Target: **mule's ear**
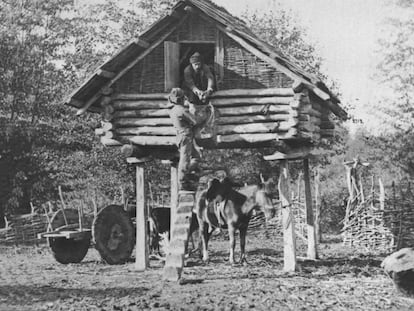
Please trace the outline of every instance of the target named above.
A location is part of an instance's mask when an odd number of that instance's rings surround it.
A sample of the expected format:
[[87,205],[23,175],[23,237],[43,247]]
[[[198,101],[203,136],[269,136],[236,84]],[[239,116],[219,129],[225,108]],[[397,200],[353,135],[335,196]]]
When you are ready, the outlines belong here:
[[263,184],[266,182],[264,176],[263,178],[263,174],[261,172],[260,174],[260,182]]

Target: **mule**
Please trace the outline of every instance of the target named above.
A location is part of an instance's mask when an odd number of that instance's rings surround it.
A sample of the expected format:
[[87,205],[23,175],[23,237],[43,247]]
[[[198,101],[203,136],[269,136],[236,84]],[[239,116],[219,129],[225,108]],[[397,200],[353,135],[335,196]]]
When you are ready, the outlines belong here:
[[218,179],[213,179],[206,190],[197,192],[195,212],[198,222],[202,246],[202,258],[206,263],[209,259],[208,250],[208,243],[212,230],[209,230],[210,227],[227,229],[229,234],[230,246],[229,263],[235,264],[234,252],[235,246],[235,232],[239,229],[240,237],[240,263],[246,262],[245,247],[247,230],[253,211],[258,210],[264,211],[273,209],[269,188],[262,185],[251,185],[242,187],[236,191],[232,187],[232,182],[227,178],[220,182]]

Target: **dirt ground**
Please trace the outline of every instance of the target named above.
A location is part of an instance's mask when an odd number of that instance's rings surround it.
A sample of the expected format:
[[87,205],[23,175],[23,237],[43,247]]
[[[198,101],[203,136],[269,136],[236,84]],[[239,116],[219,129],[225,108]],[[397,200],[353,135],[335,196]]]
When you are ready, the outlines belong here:
[[[315,262],[298,259],[299,272],[287,274],[282,272],[283,262],[282,237],[265,238],[262,231],[248,235],[247,246],[249,264],[245,266],[231,266],[227,261],[228,248],[226,239],[222,236],[215,237],[211,244],[211,262],[205,266],[195,255],[188,258],[183,278],[185,284],[166,283],[162,281],[162,261],[150,260],[151,267],[145,272],[135,272],[133,262],[123,265],[111,266],[101,262],[98,252],[91,247],[86,257],[80,264],[62,265],[55,262],[47,247],[0,247],[0,310],[8,311],[15,310],[171,310],[376,310],[414,310],[414,300],[404,297],[396,291],[390,279],[384,274],[379,266],[385,255],[368,255],[344,248],[340,243],[333,240],[322,243],[319,248],[320,260]],[[305,256],[305,250],[303,243],[298,243],[298,256]]]

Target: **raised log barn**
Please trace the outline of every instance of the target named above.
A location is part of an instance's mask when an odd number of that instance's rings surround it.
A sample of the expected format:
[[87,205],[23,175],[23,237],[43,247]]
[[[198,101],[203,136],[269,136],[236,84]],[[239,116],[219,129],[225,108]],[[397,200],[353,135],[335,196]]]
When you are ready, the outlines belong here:
[[[198,141],[199,145],[207,149],[274,147],[275,153],[264,158],[271,160],[281,160],[282,172],[279,182],[279,190],[284,211],[285,270],[296,270],[296,265],[293,220],[289,205],[289,176],[287,161],[293,159],[304,159],[306,199],[309,211],[308,219],[309,229],[313,231],[313,220],[307,157],[314,146],[324,139],[333,137],[334,124],[331,120],[333,115],[341,119],[346,119],[346,113],[339,105],[339,101],[318,77],[304,71],[270,45],[257,37],[242,21],[208,0],[180,0],[165,17],[161,18],[104,64],[67,99],[67,104],[78,109],[77,113],[93,112],[102,114],[102,127],[95,130],[104,145],[117,147],[128,157],[129,162],[137,164],[137,242],[136,267],[142,271],[148,264],[148,251],[146,247],[146,219],[143,171],[149,156],[171,161],[171,198],[172,219],[178,218],[181,203],[189,199],[183,194],[183,200],[178,198],[175,162],[177,151],[175,143],[175,131],[169,117],[169,105],[166,94],[174,87],[180,87],[183,79],[183,71],[190,57],[196,50],[203,55],[205,63],[210,66],[215,76],[217,89],[210,100],[220,115],[215,121],[217,140]],[[314,239],[310,238],[309,257],[316,258],[316,247]],[[174,230],[171,243],[174,239]]]

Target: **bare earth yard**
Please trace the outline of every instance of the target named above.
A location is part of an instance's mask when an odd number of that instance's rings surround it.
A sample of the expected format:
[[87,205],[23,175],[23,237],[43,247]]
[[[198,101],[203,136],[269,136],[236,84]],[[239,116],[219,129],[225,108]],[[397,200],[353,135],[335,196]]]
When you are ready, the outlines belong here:
[[[8,311],[15,310],[189,310],[393,310],[414,310],[414,301],[399,294],[379,266],[384,255],[365,255],[350,249],[345,249],[339,242],[329,241],[320,245],[320,261],[314,262],[299,259],[299,271],[291,274],[283,273],[282,242],[280,237],[266,238],[259,232],[247,236],[248,266],[230,266],[227,261],[227,240],[222,236],[214,237],[211,246],[211,262],[205,266],[195,254],[187,260],[187,267],[184,273],[183,285],[162,282],[162,261],[150,260],[151,269],[142,273],[134,271],[134,262],[123,265],[113,266],[102,263],[96,250],[90,249],[87,256],[80,264],[62,265],[55,262],[46,246],[28,248],[0,247],[0,310]],[[304,256],[306,251],[302,242],[298,244],[298,256]]]

